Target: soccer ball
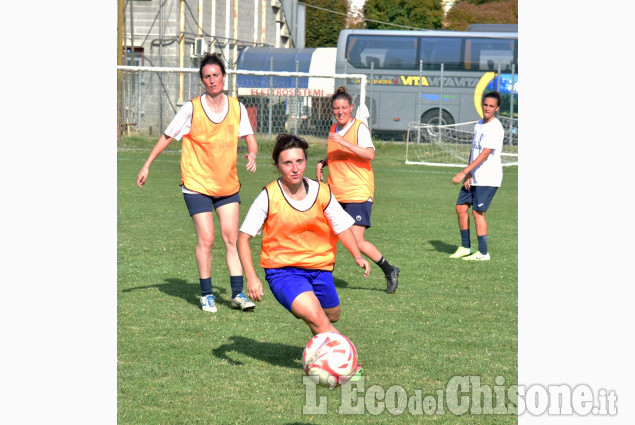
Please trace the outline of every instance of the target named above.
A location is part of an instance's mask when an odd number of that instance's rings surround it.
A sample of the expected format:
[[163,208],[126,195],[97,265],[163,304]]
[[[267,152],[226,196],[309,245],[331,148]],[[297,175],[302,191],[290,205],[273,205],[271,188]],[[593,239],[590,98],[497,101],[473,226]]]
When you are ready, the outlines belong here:
[[313,378],[317,385],[330,388],[331,389],[349,380],[357,368],[358,360],[356,349],[349,339],[342,334],[331,332],[327,332],[316,335],[309,340],[303,352],[303,367],[305,374]]

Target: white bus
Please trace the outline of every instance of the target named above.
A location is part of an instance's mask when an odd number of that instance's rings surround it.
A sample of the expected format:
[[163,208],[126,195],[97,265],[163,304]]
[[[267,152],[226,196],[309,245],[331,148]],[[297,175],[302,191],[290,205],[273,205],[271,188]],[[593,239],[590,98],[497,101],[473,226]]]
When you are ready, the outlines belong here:
[[450,124],[478,120],[482,115],[481,103],[483,94],[492,90],[500,90],[503,100],[499,114],[516,117],[518,110],[518,33],[503,31],[513,29],[518,26],[507,26],[500,28],[488,26],[483,28],[475,27],[470,31],[453,31],[435,30],[425,31],[348,29],[340,32],[337,46],[336,73],[367,74],[369,78],[365,104],[370,111],[369,124],[374,133],[406,132],[409,122],[419,122],[429,124]]
[[[368,125],[376,135],[406,134],[409,123],[418,122],[435,125],[460,123],[478,120],[482,115],[481,104],[483,93],[496,89],[501,92],[502,100],[499,116],[518,117],[518,39],[516,25],[480,25],[472,25],[468,31],[342,30],[336,47],[291,49],[264,47],[247,47],[241,52],[236,67],[241,70],[276,71],[293,71],[320,74],[368,74],[365,104],[370,114]],[[332,122],[330,99],[335,87],[348,82],[342,79],[305,78],[238,75],[238,94],[249,108],[258,108],[258,126],[280,131],[289,117],[301,120],[301,131],[327,132]],[[359,83],[347,85],[352,95],[359,94]],[[302,103],[302,112],[297,114],[296,100]]]

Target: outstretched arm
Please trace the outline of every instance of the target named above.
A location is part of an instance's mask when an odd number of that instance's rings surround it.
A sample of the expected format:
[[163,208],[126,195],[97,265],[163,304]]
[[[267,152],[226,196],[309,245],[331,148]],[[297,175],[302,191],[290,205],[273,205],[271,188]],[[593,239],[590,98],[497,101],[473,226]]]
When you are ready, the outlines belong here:
[[137,185],[142,188],[148,178],[149,168],[152,163],[159,155],[171,142],[173,138],[163,134],[159,139],[152,150],[137,176]]

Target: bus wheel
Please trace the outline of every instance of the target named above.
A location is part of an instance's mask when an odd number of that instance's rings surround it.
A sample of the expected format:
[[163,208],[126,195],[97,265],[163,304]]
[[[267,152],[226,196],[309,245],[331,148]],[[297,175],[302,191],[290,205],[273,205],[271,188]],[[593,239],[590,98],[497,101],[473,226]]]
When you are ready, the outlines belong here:
[[[454,124],[455,122],[451,114],[445,110],[442,110],[441,117],[441,122],[439,119],[439,109],[432,109],[427,111],[422,115],[421,120],[421,124],[432,126]],[[425,136],[434,137],[438,137],[438,129],[435,127],[427,127],[424,132]]]

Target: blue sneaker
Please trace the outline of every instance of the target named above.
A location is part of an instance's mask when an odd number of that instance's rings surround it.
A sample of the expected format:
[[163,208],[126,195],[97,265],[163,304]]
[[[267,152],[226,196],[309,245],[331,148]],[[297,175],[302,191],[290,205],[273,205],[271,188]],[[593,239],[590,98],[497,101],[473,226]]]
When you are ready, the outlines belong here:
[[208,295],[199,297],[203,310],[209,312],[215,313],[217,310],[215,302],[215,296],[212,294]]
[[237,296],[232,299],[232,307],[236,308],[240,308],[243,311],[253,310],[255,308],[255,304],[247,297],[241,292]]

